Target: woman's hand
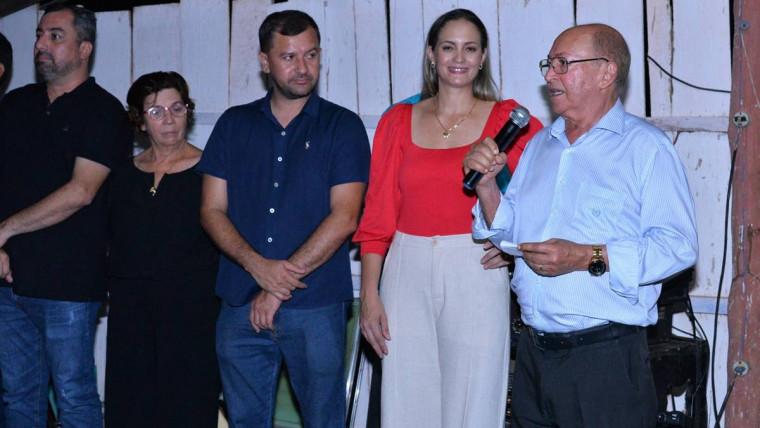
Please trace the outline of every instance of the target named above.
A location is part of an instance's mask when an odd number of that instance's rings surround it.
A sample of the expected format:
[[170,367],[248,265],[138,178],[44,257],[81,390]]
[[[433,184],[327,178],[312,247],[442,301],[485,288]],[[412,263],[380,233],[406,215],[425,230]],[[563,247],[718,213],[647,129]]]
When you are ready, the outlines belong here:
[[490,241],[488,241],[483,245],[483,249],[488,252],[481,258],[480,263],[483,265],[484,269],[496,269],[510,265],[511,263],[510,259],[507,257],[506,253],[503,252]]
[[388,327],[388,322],[385,309],[376,291],[373,293],[362,293],[361,300],[361,315],[360,324],[362,334],[372,347],[381,359],[388,354],[388,349],[386,344],[386,340],[390,341],[391,339]]

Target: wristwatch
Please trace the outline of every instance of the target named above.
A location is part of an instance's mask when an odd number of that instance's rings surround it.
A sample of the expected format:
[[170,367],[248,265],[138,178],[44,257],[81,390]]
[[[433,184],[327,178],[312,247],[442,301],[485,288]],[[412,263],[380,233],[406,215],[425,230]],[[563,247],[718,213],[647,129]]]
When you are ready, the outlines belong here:
[[597,245],[592,245],[592,249],[593,253],[588,268],[590,275],[597,277],[602,275],[607,271],[607,267],[602,254],[602,247]]

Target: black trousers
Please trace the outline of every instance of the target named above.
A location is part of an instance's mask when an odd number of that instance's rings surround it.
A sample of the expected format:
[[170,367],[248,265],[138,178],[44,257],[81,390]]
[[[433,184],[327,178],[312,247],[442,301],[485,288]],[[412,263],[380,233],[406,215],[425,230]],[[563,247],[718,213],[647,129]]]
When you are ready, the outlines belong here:
[[560,350],[542,350],[537,347],[525,327],[521,335],[517,350],[512,397],[513,427],[522,428],[545,427],[576,428],[651,428],[656,426],[657,408],[656,392],[650,367],[646,330],[632,333],[616,339]]
[[106,356],[105,423],[106,428],[216,428],[221,387],[215,350],[215,325],[219,310],[219,302],[213,294],[214,272],[180,281],[113,280],[110,287],[110,305]]

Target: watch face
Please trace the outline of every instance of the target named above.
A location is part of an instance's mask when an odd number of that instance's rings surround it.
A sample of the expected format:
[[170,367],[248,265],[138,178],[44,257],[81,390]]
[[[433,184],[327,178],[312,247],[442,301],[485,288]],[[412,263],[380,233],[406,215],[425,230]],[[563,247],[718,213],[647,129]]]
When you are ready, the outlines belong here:
[[589,264],[588,269],[589,273],[593,276],[600,276],[604,274],[606,270],[606,265],[604,260],[594,260]]

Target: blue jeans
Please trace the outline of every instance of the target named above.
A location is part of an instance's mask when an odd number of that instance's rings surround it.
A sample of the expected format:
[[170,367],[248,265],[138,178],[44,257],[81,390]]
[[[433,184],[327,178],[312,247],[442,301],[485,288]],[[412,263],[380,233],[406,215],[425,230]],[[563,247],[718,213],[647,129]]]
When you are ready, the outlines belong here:
[[4,400],[6,404],[6,421],[8,428],[46,427],[49,380],[52,376],[62,426],[70,428],[89,428],[102,426],[102,408],[97,390],[94,369],[94,332],[100,302],[70,302],[24,297],[13,294],[10,288],[0,287],[0,370],[3,374]]
[[216,345],[225,401],[227,405],[230,428],[254,428],[271,427],[274,414],[276,392],[282,359],[286,364],[292,387],[299,404],[305,428],[345,428],[345,394],[344,367],[348,303],[340,303],[312,309],[280,309],[274,317],[274,330],[266,330],[256,333],[250,324],[248,317],[250,306],[233,307],[224,302],[217,324]]

